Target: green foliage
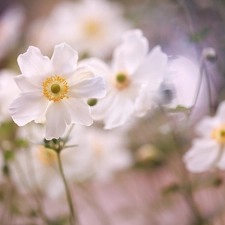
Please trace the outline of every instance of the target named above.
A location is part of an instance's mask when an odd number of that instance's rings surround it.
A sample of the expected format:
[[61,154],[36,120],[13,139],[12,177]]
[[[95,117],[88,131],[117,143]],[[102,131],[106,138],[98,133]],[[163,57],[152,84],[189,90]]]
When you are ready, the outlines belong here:
[[191,35],[190,36],[190,41],[197,43],[199,43],[204,40],[206,39],[210,32],[210,28],[208,27],[206,27],[200,30],[200,31],[195,33]]
[[175,183],[172,184],[162,189],[162,193],[163,195],[167,195],[173,193],[175,193],[181,190],[181,188],[179,184]]
[[5,162],[7,162],[13,159],[14,157],[14,152],[11,150],[6,150],[8,151],[4,151],[4,154],[3,152]]

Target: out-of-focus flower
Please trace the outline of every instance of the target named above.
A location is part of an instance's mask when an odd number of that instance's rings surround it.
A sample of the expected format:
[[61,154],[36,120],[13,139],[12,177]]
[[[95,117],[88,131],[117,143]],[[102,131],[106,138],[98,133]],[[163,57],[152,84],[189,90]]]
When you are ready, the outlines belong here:
[[135,112],[137,116],[144,116],[146,113],[148,111],[154,107],[157,107],[159,97],[158,97],[160,85],[162,84],[163,79],[167,73],[168,67],[168,58],[166,54],[162,52],[160,46],[156,47],[152,50],[151,56],[149,56],[149,63],[151,63],[151,68],[145,68],[149,70],[149,73],[153,73],[155,78],[150,77],[148,81],[143,85],[139,96],[135,104]]
[[[50,197],[60,197],[64,191],[64,186],[60,178],[60,176],[57,159],[57,154],[54,150],[47,148],[40,144],[43,140],[44,136],[44,125],[31,123],[23,127],[20,127],[17,134],[18,138],[30,141],[29,149],[16,149],[15,154],[16,161],[11,160],[12,178],[16,185],[22,193],[28,193],[28,192],[41,190]],[[62,159],[65,163],[65,166],[72,168],[74,166],[68,163],[67,159],[70,159],[71,156],[67,154],[63,154]]]
[[24,22],[25,17],[24,15],[24,11],[22,7],[12,7],[7,10],[1,15],[0,20],[0,59],[2,59],[15,45],[22,32],[22,26]]
[[184,161],[188,170],[192,172],[202,172],[213,169],[217,168],[221,169],[225,169],[225,153],[224,155],[225,145],[225,102],[222,102],[219,107],[217,113],[214,117],[206,117],[202,119],[196,127],[196,131],[201,137],[194,140],[192,148],[184,155]]
[[[111,179],[116,172],[129,168],[132,164],[132,159],[131,155],[126,146],[126,137],[122,132],[118,131],[107,131],[94,127],[87,127],[75,126],[71,134],[71,139],[68,144],[78,144],[78,147],[67,149],[62,152],[62,156],[70,152],[71,157],[71,161],[73,161],[74,166],[74,170],[67,171],[68,174],[73,172],[75,180],[83,180],[92,178],[103,181]],[[72,177],[72,175],[69,176]]]
[[151,161],[156,161],[160,159],[160,154],[158,149],[153,145],[149,144],[144,144],[146,145],[143,145],[139,148],[137,150],[135,155],[137,160],[137,161],[141,162],[148,161],[153,160]]
[[9,120],[11,117],[8,111],[8,108],[10,104],[15,97],[19,92],[19,89],[15,83],[13,79],[13,77],[17,74],[13,71],[4,69],[0,71],[0,112],[0,123],[6,120]]
[[[108,180],[113,177],[115,172],[128,168],[132,163],[132,159],[130,154],[125,145],[124,136],[116,132],[106,131],[91,127],[87,128],[77,125],[72,132],[69,141],[66,145],[79,145],[76,147],[65,148],[60,154],[66,178],[71,183],[77,181],[81,182],[92,178],[100,180]],[[55,151],[38,144],[34,145],[34,143],[40,143],[42,138],[44,137],[44,126],[42,125],[31,123],[24,127],[20,128],[19,133],[20,138],[30,139],[32,143],[29,149],[20,149],[15,152],[16,161],[11,161],[12,177],[21,192],[24,193],[40,189],[50,197],[60,197],[64,192],[64,187],[60,176],[57,159],[57,154]]]
[[135,107],[135,103],[140,93],[143,84],[149,83],[149,92],[154,92],[160,84],[163,78],[161,66],[166,62],[166,56],[161,51],[160,47],[156,46],[153,50],[148,53],[149,49],[148,42],[140,30],[132,30],[127,32],[123,36],[123,42],[115,49],[113,57],[112,66],[110,67],[100,60],[92,58],[83,61],[80,65],[86,64],[92,66],[95,70],[96,74],[103,75],[106,81],[108,93],[106,97],[99,101],[97,105],[92,107],[92,114],[95,119],[104,119],[106,129],[117,127],[127,122],[134,113]]
[[52,49],[53,45],[58,44],[65,41],[81,53],[99,57],[104,57],[108,56],[113,48],[117,43],[120,38],[122,32],[131,26],[126,22],[122,16],[122,9],[120,5],[109,1],[101,0],[83,0],[75,3],[71,2],[65,2],[58,4],[46,20],[40,21],[33,25],[31,32],[31,39],[33,35],[36,39],[35,44],[47,52],[48,52]]
[[[169,107],[174,108],[178,106],[182,106],[188,108],[192,107],[195,102],[195,99],[197,91],[200,74],[200,67],[195,63],[189,59],[184,57],[180,57],[170,62],[169,71],[172,73],[168,75],[164,81],[164,83],[161,88],[162,99],[163,103],[166,103]],[[207,93],[205,87],[205,81],[203,76],[197,103],[198,104],[202,102],[206,99]],[[204,93],[204,99],[202,98]]]
[[65,43],[56,46],[51,60],[47,57],[43,56],[38,48],[33,47],[29,47],[28,51],[18,57],[18,61],[22,74],[14,79],[22,92],[12,103],[9,108],[12,118],[20,127],[34,120],[37,124],[46,120],[46,139],[58,138],[62,136],[66,128],[66,126],[72,123],[85,125],[88,126],[92,124],[92,120],[89,107],[84,99],[89,98],[100,98],[105,96],[106,92],[105,85],[102,77],[95,77],[90,67],[83,66],[77,68],[77,64],[78,56],[76,51],[66,44]]

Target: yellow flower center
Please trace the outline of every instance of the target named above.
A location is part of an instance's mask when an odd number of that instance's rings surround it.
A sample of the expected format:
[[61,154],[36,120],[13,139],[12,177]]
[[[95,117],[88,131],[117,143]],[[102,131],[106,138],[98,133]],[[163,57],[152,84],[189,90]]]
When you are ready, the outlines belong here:
[[118,90],[122,90],[128,87],[129,86],[131,81],[129,77],[126,73],[120,72],[122,73],[118,73],[115,77],[115,80],[113,81],[114,85]]
[[214,139],[220,144],[224,144],[225,142],[225,124],[221,125],[221,126],[214,129],[213,130],[211,135],[212,139]]
[[101,35],[102,31],[102,29],[100,23],[97,21],[93,20],[91,21],[87,21],[84,27],[84,32],[88,37],[91,36],[92,36],[92,37]]
[[63,78],[57,75],[49,77],[42,83],[43,89],[43,95],[48,99],[55,102],[60,100],[66,97],[66,98],[70,98],[67,96],[68,90],[68,84],[65,78]]
[[56,161],[57,163],[57,155],[55,151],[51,149],[47,148],[46,148],[43,146],[38,146],[36,153],[37,157],[41,163],[47,166],[49,166],[55,163]]

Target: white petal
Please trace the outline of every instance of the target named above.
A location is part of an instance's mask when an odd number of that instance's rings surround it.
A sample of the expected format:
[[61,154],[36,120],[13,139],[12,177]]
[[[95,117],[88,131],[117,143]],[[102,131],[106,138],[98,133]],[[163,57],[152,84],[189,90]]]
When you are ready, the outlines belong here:
[[82,67],[78,67],[73,74],[68,80],[69,85],[71,86],[76,83],[82,81],[84,79],[89,78],[93,78],[95,76],[94,73],[93,69],[91,67],[87,66],[80,66]]
[[134,105],[130,98],[125,97],[120,95],[121,94],[117,94],[112,100],[111,99],[107,99],[111,101],[110,102],[108,100],[109,107],[105,110],[107,110],[104,121],[105,123],[105,129],[111,129],[122,125],[128,121],[133,113],[134,109]]
[[207,116],[205,117],[196,125],[195,129],[196,133],[204,137],[209,137],[207,138],[211,137],[211,135],[213,131],[214,127],[215,129],[216,127],[221,125],[218,121],[211,117]]
[[86,102],[82,99],[72,98],[68,98],[70,99],[65,99],[64,101],[71,115],[72,123],[88,126],[90,126],[93,122],[93,121],[90,114],[90,109]]
[[62,101],[57,101],[59,102],[53,102],[49,107],[46,113],[46,134],[45,136],[47,140],[50,140],[54,138],[58,139],[60,136],[61,138],[64,133],[66,128],[66,124],[68,124],[68,126],[71,122],[71,117],[68,109]]
[[33,91],[35,92],[28,92],[19,94],[18,96],[12,103],[9,107],[9,111],[15,123],[20,126],[23,126],[29,122],[33,120],[37,120],[44,115],[43,114],[43,113],[48,105],[48,101],[45,97],[44,99],[42,92],[38,91]]
[[[110,94],[107,94],[107,97],[104,98],[99,100],[98,101],[96,105],[91,107],[91,115],[94,120],[103,120],[105,116],[107,110],[111,104],[112,97],[111,99],[110,96]],[[110,97],[111,100],[109,100]]]
[[148,51],[148,43],[147,39],[143,36],[141,30],[132,30],[127,32],[126,32],[124,36],[123,35],[123,40],[122,44],[115,49],[113,57],[113,70],[116,72],[122,72],[125,70],[128,74],[132,74],[140,65],[146,56]]
[[[199,66],[187,58],[183,57],[178,57],[180,58],[171,61],[170,66],[170,71],[174,73],[173,85],[174,87],[176,96],[175,100],[177,105],[181,105],[187,107],[185,108],[189,108],[193,105],[196,95],[196,90],[199,78]],[[199,102],[195,106],[195,107],[200,105],[198,104],[205,101],[207,94],[205,88],[205,82],[203,82],[202,81],[198,99]],[[174,103],[175,107],[177,106]]]
[[133,73],[132,80],[136,81],[137,82],[149,81],[149,90],[151,87],[151,90],[156,90],[163,79],[163,77],[165,73],[168,60],[168,58],[166,54],[162,52],[161,47],[157,46],[152,49],[152,50],[134,74]]
[[188,170],[192,172],[202,172],[213,169],[215,165],[219,151],[219,147],[220,147],[215,141],[208,139],[197,139],[193,144],[192,148],[184,155],[184,161]]
[[68,95],[73,97],[88,98],[103,98],[106,94],[106,90],[105,83],[102,77],[95,77],[93,78],[85,79],[75,84],[68,89],[70,90],[68,94]]
[[88,58],[90,59],[81,60],[83,61],[79,62],[79,65],[88,65],[92,67],[95,75],[99,76],[103,76],[104,78],[108,79],[112,73],[109,67],[106,63],[101,60],[97,58]]
[[145,115],[147,111],[156,106],[155,101],[154,103],[155,93],[150,91],[148,88],[148,86],[144,86],[141,90],[141,91],[138,97],[135,102],[135,115],[139,117],[141,117]]
[[23,76],[25,75],[21,75],[14,77],[14,79],[17,85],[20,89],[20,90],[24,92],[35,91],[42,89],[42,87],[40,86],[38,86],[32,82],[32,79],[28,79],[30,78]]
[[74,72],[77,66],[78,54],[77,52],[68,45],[65,43],[61,43],[63,44],[57,45],[55,47],[54,52],[52,57],[51,60],[53,64],[55,71],[56,75],[62,75],[66,76],[66,74],[68,79],[71,75],[71,72]]
[[27,51],[26,53],[22,54],[18,57],[18,63],[22,73],[24,75],[27,77],[31,77],[36,80],[33,82],[40,86],[41,85],[43,81],[43,77],[54,75],[53,73],[53,69],[52,64],[49,58],[45,56],[43,56],[38,48],[31,46],[30,46]]

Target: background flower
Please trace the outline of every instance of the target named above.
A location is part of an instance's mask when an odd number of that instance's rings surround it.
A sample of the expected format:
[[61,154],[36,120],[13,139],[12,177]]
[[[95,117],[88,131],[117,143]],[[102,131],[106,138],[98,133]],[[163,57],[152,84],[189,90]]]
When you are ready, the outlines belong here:
[[132,30],[127,32],[123,36],[123,41],[114,51],[111,68],[103,62],[97,59],[87,59],[82,61],[80,65],[86,64],[94,68],[96,74],[104,76],[107,86],[108,93],[106,97],[98,102],[96,106],[92,107],[92,114],[95,119],[103,119],[105,124],[105,128],[109,129],[120,126],[127,122],[134,113],[135,107],[135,102],[139,96],[142,86],[148,82],[149,82],[149,92],[157,90],[163,77],[161,66],[166,64],[167,59],[166,55],[162,53],[160,47],[155,47],[152,51],[148,53],[148,42],[140,30]]
[[216,168],[225,169],[225,156],[224,152],[225,134],[225,102],[222,102],[219,107],[217,114],[213,117],[206,117],[202,119],[196,127],[196,131],[201,137],[194,140],[192,148],[185,154],[184,159],[187,169],[193,172],[203,172],[208,170],[212,170]]
[[34,39],[34,44],[40,47],[46,53],[50,52],[53,46],[62,42],[66,42],[76,49],[77,49],[80,54],[85,54],[100,57],[106,57],[110,55],[113,48],[118,42],[123,31],[129,28],[130,26],[129,22],[122,17],[123,11],[122,6],[118,3],[100,0],[83,0],[78,2],[67,2],[59,3],[53,10],[50,15],[46,20],[38,21],[32,25],[31,31],[31,35],[36,41]]

